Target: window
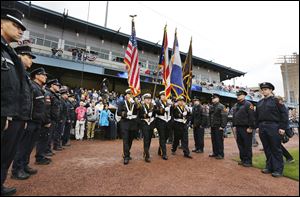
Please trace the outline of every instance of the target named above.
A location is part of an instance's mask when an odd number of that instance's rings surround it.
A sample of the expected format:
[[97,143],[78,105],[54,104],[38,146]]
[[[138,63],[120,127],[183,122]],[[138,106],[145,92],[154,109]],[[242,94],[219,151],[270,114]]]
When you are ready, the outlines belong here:
[[37,38],[36,40],[36,44],[39,45],[43,46],[43,39],[41,38]]
[[44,46],[49,47],[51,47],[51,41],[47,40],[44,41]]

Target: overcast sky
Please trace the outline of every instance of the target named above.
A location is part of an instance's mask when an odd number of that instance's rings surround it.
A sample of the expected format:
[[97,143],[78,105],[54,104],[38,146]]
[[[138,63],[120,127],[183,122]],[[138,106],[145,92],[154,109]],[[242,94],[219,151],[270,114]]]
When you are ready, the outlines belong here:
[[[117,30],[121,27],[121,32],[130,34],[131,26],[129,14],[137,14],[136,23],[136,27],[137,37],[145,39],[154,42],[162,41],[164,25],[167,23],[168,27],[169,47],[173,46],[174,31],[177,26],[179,45],[179,50],[187,53],[190,37],[193,36],[193,55],[213,61],[229,67],[237,69],[248,73],[243,77],[237,78],[236,85],[252,87],[257,87],[260,82],[268,81],[274,84],[276,88],[275,93],[283,96],[283,87],[280,66],[275,64],[277,58],[281,55],[290,55],[294,52],[299,53],[299,1],[290,2],[286,1],[282,2],[185,2],[109,2],[108,21],[107,27],[112,29]],[[106,3],[105,1],[95,2],[90,2],[90,10],[88,19],[88,8],[89,2],[43,2],[35,1],[31,3],[63,13],[64,8],[69,9],[69,15],[78,18],[100,25],[104,27]],[[225,84],[233,84],[232,79]]]

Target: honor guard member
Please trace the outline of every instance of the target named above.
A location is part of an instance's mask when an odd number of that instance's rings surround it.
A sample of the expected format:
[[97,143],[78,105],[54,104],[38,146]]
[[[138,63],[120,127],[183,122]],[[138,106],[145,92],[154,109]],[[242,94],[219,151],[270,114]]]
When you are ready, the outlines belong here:
[[[54,141],[55,138],[58,134],[58,124],[60,121],[60,115],[61,105],[60,98],[58,93],[61,86],[57,79],[52,79],[47,82],[47,91],[45,95],[45,96],[49,96],[51,101],[51,108],[50,112],[51,120],[51,124],[49,136],[48,141],[48,146],[47,153],[50,157],[53,154],[52,149],[52,142],[53,144],[53,145],[57,145]],[[62,149],[54,146],[53,149],[57,151],[61,151]]]
[[188,145],[188,117],[190,114],[189,108],[188,107],[185,103],[185,99],[182,95],[177,98],[177,103],[174,107],[173,113],[174,121],[174,139],[172,147],[172,154],[175,155],[175,153],[179,144],[179,139],[181,142],[181,146],[183,150],[184,154],[184,158],[185,157],[192,159],[190,155],[190,153]]
[[60,120],[58,124],[58,131],[55,136],[54,139],[54,149],[63,149],[62,144],[62,137],[64,133],[65,125],[67,121],[70,122],[70,117],[68,111],[68,107],[66,101],[68,98],[68,91],[67,87],[63,87],[59,90],[61,107],[60,112]]
[[121,116],[120,125],[122,134],[123,142],[123,149],[124,165],[128,164],[130,159],[131,159],[130,155],[130,151],[134,137],[135,133],[138,129],[137,119],[138,117],[138,112],[140,108],[139,104],[134,101],[132,97],[133,97],[130,89],[125,90],[125,98],[124,102],[120,103],[118,106],[118,113],[117,111],[118,116]]
[[204,149],[204,128],[203,123],[204,119],[203,114],[203,110],[202,106],[198,97],[194,97],[193,102],[194,106],[193,104],[192,113],[191,122],[193,126],[193,130],[195,145],[195,149],[191,151],[193,152],[200,153],[203,153]]
[[22,135],[25,124],[21,117],[21,113],[22,97],[24,90],[23,86],[26,81],[24,68],[14,49],[9,45],[13,42],[17,42],[21,40],[23,33],[26,29],[22,22],[24,15],[19,10],[7,8],[1,6],[1,196],[16,194],[16,189],[5,187],[4,183],[6,179],[8,170],[13,160],[17,150],[17,143]]
[[139,112],[139,116],[141,120],[141,129],[143,134],[144,146],[144,157],[146,162],[150,162],[150,155],[149,151],[151,142],[152,134],[153,136],[154,122],[154,115],[153,110],[154,112],[154,106],[152,102],[151,94],[148,93],[143,95],[144,103],[143,101],[142,107],[141,107]]
[[273,177],[278,177],[282,176],[284,166],[281,145],[281,136],[284,135],[286,129],[288,124],[288,114],[285,108],[284,104],[280,103],[278,99],[274,97],[273,93],[274,87],[271,83],[265,82],[260,84],[260,88],[264,97],[257,103],[256,112],[256,121],[257,131],[259,134],[264,150],[266,157],[266,167],[262,171],[263,173],[268,174],[272,174]]
[[251,167],[252,165],[252,132],[255,127],[255,120],[254,107],[252,103],[244,99],[248,93],[242,90],[240,90],[236,93],[238,102],[233,106],[233,129],[235,132],[237,137],[236,138],[240,154],[240,160],[239,165],[243,165],[245,167]]
[[[33,169],[28,166],[30,159],[30,155],[36,143],[39,134],[41,117],[42,117],[38,110],[43,110],[43,106],[38,102],[34,100],[36,96],[33,91],[33,83],[31,80],[30,75],[27,70],[31,68],[32,64],[32,60],[36,58],[31,51],[31,46],[19,46],[15,48],[15,49],[26,71],[26,79],[26,83],[24,83],[24,89],[22,106],[21,107],[23,120],[27,122],[22,136],[18,146],[17,152],[15,156],[12,168],[12,178],[22,180],[29,178],[31,174],[36,174],[38,171]],[[38,114],[35,113],[38,111]],[[43,97],[39,99],[43,99]]]
[[165,91],[161,91],[159,94],[160,98],[156,103],[155,105],[154,112],[156,115],[156,127],[158,131],[159,135],[159,145],[158,153],[164,160],[168,160],[166,146],[166,142],[168,135],[169,124],[168,124],[171,119],[171,112],[172,104],[169,102],[167,102],[167,97],[166,99]]
[[211,136],[213,151],[213,153],[208,157],[214,157],[217,159],[223,159],[224,157],[224,137],[223,132],[224,134],[224,128],[226,127],[227,123],[227,111],[224,105],[219,102],[220,97],[221,96],[217,94],[213,94],[212,97],[212,104],[210,107],[209,114],[210,118]]

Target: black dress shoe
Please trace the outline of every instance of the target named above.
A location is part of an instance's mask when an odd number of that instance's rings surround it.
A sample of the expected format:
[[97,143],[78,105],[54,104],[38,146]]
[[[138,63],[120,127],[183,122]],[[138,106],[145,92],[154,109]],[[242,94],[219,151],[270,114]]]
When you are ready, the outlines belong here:
[[218,156],[214,154],[210,154],[209,157],[215,157]]
[[244,164],[241,160],[240,162],[239,160],[238,165],[243,165]]
[[252,167],[252,164],[248,163],[243,163],[242,165],[245,167]]
[[168,160],[168,157],[167,156],[163,156],[162,159],[164,160]]
[[272,175],[272,177],[276,177],[276,178],[284,176],[282,175],[284,174],[277,172],[273,172]]
[[12,173],[11,178],[17,180],[25,180],[29,178],[30,176],[30,174],[26,173],[24,170],[20,170],[15,173]]
[[223,159],[224,159],[224,157],[220,155],[219,155],[214,158],[220,160]]
[[125,165],[129,164],[129,159],[127,158],[125,159],[124,160],[124,165]]
[[201,150],[197,150],[196,153],[203,153],[203,151]]
[[192,152],[197,152],[199,150],[197,149],[193,149]]
[[62,151],[63,149],[59,147],[55,147],[57,148],[53,148],[53,150],[58,151]]
[[194,158],[190,155],[184,155],[185,158],[193,159]]
[[2,186],[1,189],[1,196],[10,196],[15,194],[16,192],[16,188],[12,188],[14,187],[10,188]]
[[150,158],[146,157],[145,160],[145,162],[150,163],[151,162]]
[[38,165],[46,165],[50,164],[50,161],[46,159],[41,159],[43,160],[36,161],[35,164]]
[[27,165],[24,169],[25,172],[31,175],[37,174],[38,170],[36,169],[34,169],[28,166]]
[[271,174],[272,172],[268,169],[264,169],[260,171],[263,173],[266,174]]
[[52,152],[49,152],[45,154],[45,156],[49,156],[50,157],[56,154]]

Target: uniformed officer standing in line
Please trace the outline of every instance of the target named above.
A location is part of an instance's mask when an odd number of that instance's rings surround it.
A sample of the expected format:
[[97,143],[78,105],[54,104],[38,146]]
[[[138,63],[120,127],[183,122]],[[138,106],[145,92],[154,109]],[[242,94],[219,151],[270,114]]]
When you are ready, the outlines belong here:
[[181,142],[181,146],[183,150],[184,154],[184,157],[192,159],[189,149],[188,144],[188,121],[187,121],[190,114],[189,108],[188,107],[185,103],[185,99],[182,95],[177,98],[177,102],[173,109],[174,125],[174,139],[172,147],[172,154],[175,155],[175,153],[179,144],[179,139]]
[[149,93],[147,93],[143,95],[144,102],[141,107],[139,112],[139,116],[141,120],[140,124],[143,135],[144,147],[144,157],[146,162],[150,162],[150,155],[149,151],[151,142],[152,134],[153,136],[154,122],[154,115],[153,110],[154,112],[154,106],[152,102],[151,94]]
[[216,94],[212,94],[212,104],[210,107],[209,116],[210,114],[210,124],[209,122],[211,129],[211,137],[212,143],[213,153],[208,156],[210,157],[214,157],[217,159],[223,159],[224,157],[224,137],[223,133],[227,123],[227,111],[224,105],[220,103],[220,95]]
[[[50,111],[51,119],[51,124],[49,136],[48,141],[48,147],[47,151],[48,155],[49,156],[53,155],[52,149],[52,142],[55,146],[54,141],[56,135],[57,137],[58,133],[58,123],[60,120],[60,116],[61,104],[58,92],[61,86],[57,79],[52,79],[47,82],[47,90],[45,94],[46,97],[49,96],[51,101],[51,107]],[[53,149],[57,151],[61,151],[62,149],[63,148],[56,147],[54,146]]]
[[195,149],[191,151],[193,152],[200,153],[203,153],[204,149],[204,131],[203,120],[204,122],[203,114],[203,110],[202,106],[198,97],[195,97],[193,100],[194,104],[192,109],[192,113],[191,122],[193,126],[193,130],[195,145]]
[[[48,139],[50,134],[51,118],[51,104],[50,93],[45,93],[48,91],[44,89],[46,82],[45,78],[43,74],[46,71],[42,68],[37,68],[31,72],[31,77],[33,81],[33,91],[37,93],[37,98],[44,96],[44,108],[42,116],[41,128],[39,134],[39,135],[36,146],[36,154],[35,156],[36,160],[35,164],[38,165],[46,165],[50,164],[52,160],[51,159],[46,157],[46,153],[48,146]],[[42,99],[38,101],[42,102]],[[51,155],[47,154],[49,155],[47,156],[53,156]]]
[[68,91],[67,87],[63,87],[59,90],[60,98],[60,119],[58,123],[58,131],[55,136],[54,134],[54,149],[63,149],[62,144],[62,137],[64,133],[65,128],[65,124],[70,122],[70,118],[66,101],[68,98]]
[[[26,123],[26,127],[22,136],[19,143],[16,155],[15,156],[12,169],[12,178],[22,180],[29,178],[31,174],[32,175],[37,173],[37,170],[33,169],[28,166],[30,158],[30,155],[34,147],[38,137],[40,128],[41,116],[42,112],[39,110],[43,110],[43,103],[36,102],[35,98],[36,96],[33,91],[33,85],[29,73],[26,72],[26,83],[24,83],[24,90],[22,106],[22,116]],[[35,59],[35,56],[32,54],[30,46],[19,46],[15,48],[15,50],[19,56],[24,66],[25,70],[31,68],[32,63],[32,59]],[[40,100],[44,100],[44,97],[41,97]]]
[[166,145],[166,141],[168,136],[168,130],[170,127],[168,123],[170,122],[171,118],[172,103],[167,100],[165,93],[165,91],[161,91],[159,94],[160,96],[160,100],[156,101],[154,112],[156,115],[156,127],[158,131],[159,135],[159,145],[158,153],[164,160],[168,160],[167,153]]
[[239,165],[243,165],[245,167],[251,167],[252,165],[252,132],[255,127],[255,120],[254,107],[252,103],[244,99],[248,93],[242,90],[240,90],[236,93],[238,102],[233,106],[233,129],[236,134],[237,138],[236,139],[240,154],[240,160]]
[[25,72],[24,68],[16,53],[9,44],[19,41],[22,37],[23,33],[26,29],[22,22],[24,15],[17,10],[8,8],[1,7],[1,195],[11,195],[16,193],[16,189],[6,187],[3,185],[6,179],[8,170],[17,150],[17,145],[23,131],[25,124],[21,117],[21,109],[23,89],[24,83],[26,83]]
[[257,104],[256,111],[256,122],[257,130],[261,139],[266,157],[266,167],[262,171],[263,173],[268,174],[272,174],[273,177],[281,177],[283,172],[284,165],[282,152],[281,145],[281,135],[284,134],[288,124],[288,114],[284,104],[280,103],[278,99],[274,97],[272,92],[275,88],[272,84],[268,82],[260,83],[260,87],[264,96]]
[[125,92],[125,98],[124,102],[120,103],[118,106],[118,110],[117,112],[118,116],[121,116],[120,125],[122,134],[123,142],[123,151],[124,165],[127,165],[131,159],[130,155],[130,151],[132,144],[132,142],[135,136],[135,133],[138,129],[137,119],[138,117],[138,112],[140,109],[140,104],[137,103],[133,100],[131,91],[132,90],[128,89]]
[[75,103],[72,103],[72,99],[74,99],[74,94],[67,94],[68,98],[69,99],[66,99],[67,108],[68,112],[68,120],[66,121],[64,133],[62,139],[62,146],[70,146],[70,133],[72,126],[73,122],[76,120],[75,107]]

